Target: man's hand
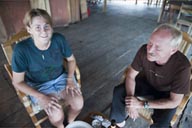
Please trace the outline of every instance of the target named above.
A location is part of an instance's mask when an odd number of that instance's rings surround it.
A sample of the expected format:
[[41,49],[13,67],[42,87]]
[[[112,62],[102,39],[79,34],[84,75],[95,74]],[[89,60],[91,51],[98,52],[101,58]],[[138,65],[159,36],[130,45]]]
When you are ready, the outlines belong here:
[[137,97],[131,96],[127,96],[125,99],[125,101],[126,109],[129,115],[129,117],[133,119],[134,120],[138,118],[139,117],[138,110],[136,109],[141,108],[143,107],[143,103],[136,98]]
[[131,108],[129,107],[138,108],[142,108],[143,106],[143,102],[136,98],[137,97],[131,96],[126,96],[125,101],[126,107]]
[[126,108],[129,116],[131,118],[135,121],[139,116],[138,109],[136,108]]

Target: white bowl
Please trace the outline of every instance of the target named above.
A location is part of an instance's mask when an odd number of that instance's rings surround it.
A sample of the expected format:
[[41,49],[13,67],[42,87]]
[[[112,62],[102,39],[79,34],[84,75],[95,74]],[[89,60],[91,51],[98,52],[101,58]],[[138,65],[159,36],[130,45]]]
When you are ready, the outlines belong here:
[[71,123],[66,126],[66,128],[93,128],[91,125],[83,121],[75,121]]

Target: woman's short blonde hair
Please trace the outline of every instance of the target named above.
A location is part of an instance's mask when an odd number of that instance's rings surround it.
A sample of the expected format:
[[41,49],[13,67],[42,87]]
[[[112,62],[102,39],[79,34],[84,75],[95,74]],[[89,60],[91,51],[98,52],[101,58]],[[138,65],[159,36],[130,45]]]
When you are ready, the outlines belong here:
[[175,27],[175,26],[165,23],[166,24],[162,24],[157,27],[153,32],[153,33],[158,31],[161,30],[165,30],[169,31],[172,36],[172,38],[170,42],[171,46],[175,47],[179,47],[179,46],[182,41],[183,37],[182,32]]
[[47,23],[51,25],[52,28],[52,20],[50,16],[47,12],[48,11],[46,11],[42,9],[36,8],[37,9],[32,9],[26,13],[24,18],[23,22],[26,27],[30,27],[30,23],[31,24],[34,17],[40,16],[44,18],[47,22]]

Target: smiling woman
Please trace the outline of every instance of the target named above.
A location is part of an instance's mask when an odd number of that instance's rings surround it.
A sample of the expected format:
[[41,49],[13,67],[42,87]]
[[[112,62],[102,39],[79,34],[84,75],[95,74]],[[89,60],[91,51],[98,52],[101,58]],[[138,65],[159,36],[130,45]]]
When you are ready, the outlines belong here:
[[[70,123],[74,121],[77,116],[80,112],[83,106],[83,99],[79,85],[75,79],[74,74],[76,67],[76,61],[71,49],[66,41],[64,36],[58,33],[54,33],[52,27],[52,23],[51,18],[45,10],[39,9],[31,9],[25,16],[24,23],[28,32],[31,36],[15,45],[12,60],[13,79],[12,80],[13,85],[19,90],[30,96],[33,106],[39,105],[46,113],[52,125],[58,128],[64,128],[63,122],[64,120],[64,115],[62,107],[60,102],[65,100],[65,104],[68,108],[68,115],[67,122]],[[67,61],[67,68],[64,67],[64,62]]]
[[34,40],[34,42],[37,48],[41,49],[39,50],[44,50],[48,49],[48,48],[50,45],[50,40],[53,32],[52,27],[52,23],[51,18],[45,13],[47,12],[45,12],[41,14],[38,12],[36,12],[36,17],[32,17],[28,14],[26,14],[24,21],[24,23],[26,27],[28,32],[30,33]]

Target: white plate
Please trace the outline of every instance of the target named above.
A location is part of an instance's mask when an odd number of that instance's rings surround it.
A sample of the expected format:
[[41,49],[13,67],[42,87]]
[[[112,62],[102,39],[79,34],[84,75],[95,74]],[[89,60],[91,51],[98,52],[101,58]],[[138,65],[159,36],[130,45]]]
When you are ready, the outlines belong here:
[[93,128],[91,125],[83,121],[75,121],[71,123],[66,126],[66,128]]

